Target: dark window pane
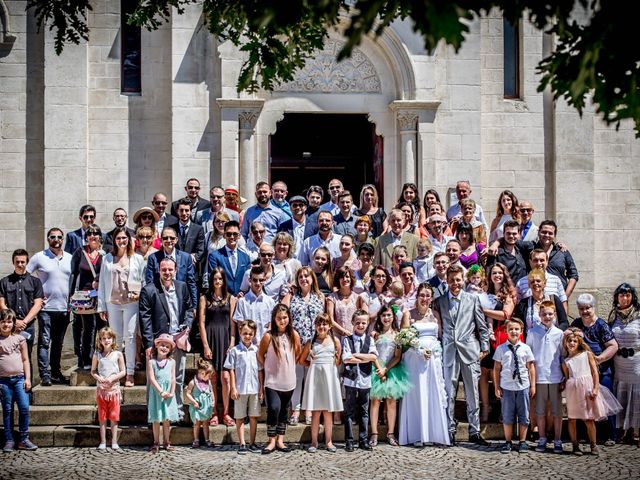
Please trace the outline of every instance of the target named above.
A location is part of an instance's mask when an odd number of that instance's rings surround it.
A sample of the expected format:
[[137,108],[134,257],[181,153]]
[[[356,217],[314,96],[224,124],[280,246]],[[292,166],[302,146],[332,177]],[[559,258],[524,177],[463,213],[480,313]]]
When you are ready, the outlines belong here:
[[519,31],[518,24],[511,24],[508,20],[504,19],[503,23],[504,39],[504,96],[508,98],[516,98],[520,96],[519,79]]
[[127,24],[128,16],[136,9],[138,2],[131,0],[121,0],[121,93],[141,93],[141,28]]

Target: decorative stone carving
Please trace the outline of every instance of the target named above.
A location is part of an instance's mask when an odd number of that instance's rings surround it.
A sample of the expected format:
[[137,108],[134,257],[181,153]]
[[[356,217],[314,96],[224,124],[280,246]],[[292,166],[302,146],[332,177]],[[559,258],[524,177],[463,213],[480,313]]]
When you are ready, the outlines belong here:
[[374,66],[367,56],[359,48],[354,48],[351,58],[336,62],[337,55],[344,45],[344,42],[330,39],[325,42],[324,48],[316,53],[314,57],[307,60],[305,67],[297,72],[293,81],[278,85],[273,90],[284,92],[327,93],[381,93],[381,84],[378,74]]
[[397,116],[399,126],[401,131],[416,131],[417,127],[418,115],[415,111],[398,111]]
[[259,116],[259,112],[255,110],[249,110],[245,111],[240,111],[238,116],[239,120],[239,130],[248,130],[253,131],[255,128],[257,120]]

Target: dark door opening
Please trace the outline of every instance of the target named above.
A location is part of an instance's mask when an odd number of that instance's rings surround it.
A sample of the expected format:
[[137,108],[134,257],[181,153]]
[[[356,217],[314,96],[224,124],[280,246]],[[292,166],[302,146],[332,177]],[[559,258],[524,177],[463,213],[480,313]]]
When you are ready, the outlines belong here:
[[[301,194],[311,185],[319,185],[326,191],[328,183],[333,177],[341,179],[346,189],[350,190],[353,195],[355,204],[359,205],[359,195],[362,185],[369,183],[376,185],[379,195],[382,196],[382,137],[375,135],[375,125],[369,122],[365,114],[311,114],[287,113],[277,127],[277,131],[270,139],[271,158],[270,171],[271,182],[282,180],[288,185],[289,196]],[[328,192],[325,192],[325,202],[329,197]],[[382,205],[382,197],[378,204]]]

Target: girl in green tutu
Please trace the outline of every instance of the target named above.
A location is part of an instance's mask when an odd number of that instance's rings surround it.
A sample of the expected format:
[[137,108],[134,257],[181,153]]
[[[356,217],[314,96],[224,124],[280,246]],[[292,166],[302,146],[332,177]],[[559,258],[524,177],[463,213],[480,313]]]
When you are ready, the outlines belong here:
[[372,377],[370,419],[371,417],[371,429],[370,446],[377,446],[377,432],[380,403],[384,400],[386,404],[386,417],[388,430],[387,437],[388,443],[393,446],[398,446],[398,442],[394,434],[395,424],[396,424],[397,400],[403,397],[411,387],[408,377],[401,360],[401,348],[395,343],[395,338],[398,328],[393,310],[388,306],[384,306],[378,312],[374,326],[373,336],[378,353],[378,357],[374,364],[376,369],[375,373]]

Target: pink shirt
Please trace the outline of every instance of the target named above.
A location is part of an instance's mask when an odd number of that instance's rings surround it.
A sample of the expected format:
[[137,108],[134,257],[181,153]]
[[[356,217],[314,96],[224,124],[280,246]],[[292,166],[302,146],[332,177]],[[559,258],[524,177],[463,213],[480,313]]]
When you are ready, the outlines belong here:
[[286,335],[279,335],[275,337],[277,342],[280,342],[280,357],[277,356],[271,343],[270,343],[265,356],[264,370],[265,378],[265,387],[284,392],[294,390],[296,385],[296,377],[295,370],[296,364],[293,346]]
[[23,375],[24,373],[21,350],[21,345],[27,340],[22,335],[14,334],[7,337],[0,336],[0,377],[7,377],[19,375]]

